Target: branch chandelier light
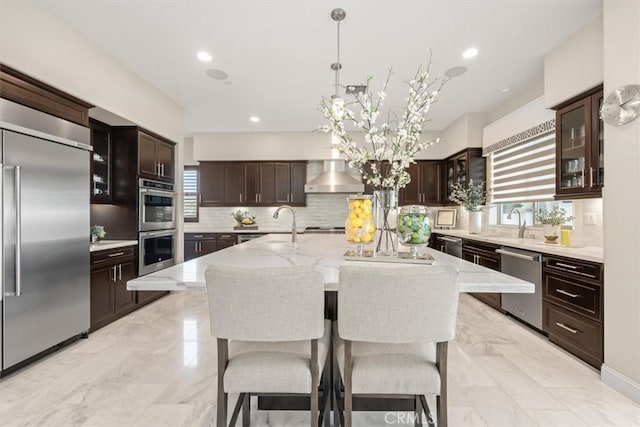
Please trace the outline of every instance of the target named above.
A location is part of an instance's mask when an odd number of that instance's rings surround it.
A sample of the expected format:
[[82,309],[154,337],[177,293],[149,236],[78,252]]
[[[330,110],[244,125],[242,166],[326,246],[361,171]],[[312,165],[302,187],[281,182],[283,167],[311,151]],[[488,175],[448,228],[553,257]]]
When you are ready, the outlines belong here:
[[[345,101],[339,96],[339,73],[342,67],[340,60],[340,23],[346,18],[346,13],[344,9],[336,8],[331,11],[331,19],[337,23],[337,57],[336,62],[331,64],[330,67],[335,73],[334,86],[334,95],[331,96],[331,100],[334,105],[341,105],[343,108]],[[337,147],[339,144],[338,138],[334,135],[332,135],[331,144],[332,144],[331,155],[332,158],[339,158],[339,152]]]

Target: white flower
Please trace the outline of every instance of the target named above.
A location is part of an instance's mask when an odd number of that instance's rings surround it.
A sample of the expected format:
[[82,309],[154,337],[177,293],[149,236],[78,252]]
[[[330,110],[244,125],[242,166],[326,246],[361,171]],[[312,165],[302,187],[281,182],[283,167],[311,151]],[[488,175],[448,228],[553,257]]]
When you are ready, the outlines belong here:
[[[372,77],[367,78],[367,90],[363,93],[351,94],[354,101],[348,103],[339,98],[328,99],[323,98],[320,109],[329,123],[318,128],[325,132],[330,132],[337,137],[340,143],[339,150],[347,160],[350,166],[358,168],[366,182],[376,188],[403,188],[410,180],[410,176],[406,170],[420,151],[435,142],[430,140],[421,140],[422,132],[431,104],[447,79],[428,81],[428,70],[423,72],[420,68],[414,78],[407,83],[409,95],[406,99],[407,104],[400,115],[388,114],[393,121],[376,124],[384,101],[387,95],[386,89],[391,75],[390,71],[385,83],[374,99],[369,89]],[[350,122],[355,128],[364,130],[364,146],[358,146],[345,130],[345,122]],[[356,113],[350,108],[354,106],[360,107]],[[383,161],[390,165],[383,167]]]

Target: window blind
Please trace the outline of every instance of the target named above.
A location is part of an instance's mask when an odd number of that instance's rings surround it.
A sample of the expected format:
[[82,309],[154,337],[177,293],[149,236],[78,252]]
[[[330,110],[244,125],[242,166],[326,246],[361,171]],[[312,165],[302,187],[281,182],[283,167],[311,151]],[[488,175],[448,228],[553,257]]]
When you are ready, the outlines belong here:
[[191,221],[198,221],[198,171],[196,167],[186,167],[184,171],[183,182],[183,210],[184,220],[188,222]]
[[491,153],[491,194],[493,203],[521,202],[534,200],[539,201],[552,200],[555,193],[555,132],[552,131],[497,151]]

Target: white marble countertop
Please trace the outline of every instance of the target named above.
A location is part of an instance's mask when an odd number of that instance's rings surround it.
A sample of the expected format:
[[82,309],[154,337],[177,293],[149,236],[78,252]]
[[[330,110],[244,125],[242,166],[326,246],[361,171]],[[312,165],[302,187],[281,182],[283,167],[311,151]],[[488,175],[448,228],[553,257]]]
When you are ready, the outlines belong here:
[[90,244],[90,252],[93,252],[130,246],[138,245],[138,240],[102,240],[98,242]]
[[[183,233],[231,233],[254,234],[268,234],[272,233],[283,234],[291,234],[291,227],[287,228],[270,228],[266,227],[264,228],[260,227],[257,229],[235,229],[232,227],[215,227],[215,228],[204,226],[189,226],[189,229],[185,229]],[[304,234],[304,228],[297,228],[297,234]]]
[[[232,266],[270,267],[296,265],[313,265],[325,276],[325,289],[329,291],[338,290],[339,266],[346,262],[360,262],[358,261],[344,261],[343,256],[345,251],[354,247],[346,242],[344,235],[310,234],[299,236],[297,245],[293,247],[289,235],[271,234],[260,238],[194,259],[126,282],[128,290],[174,290],[205,289],[204,273],[208,265],[217,264]],[[459,272],[458,280],[461,292],[534,293],[534,285],[530,283],[425,247],[422,251],[428,251],[435,259],[434,265],[455,265]],[[387,266],[396,266],[400,268],[409,268],[414,264],[383,263]],[[372,265],[382,265],[381,263],[367,262]]]
[[542,241],[538,241],[527,238],[521,239],[479,234],[471,234],[465,230],[447,230],[433,229],[432,233],[452,236],[508,246],[528,250],[582,260],[602,263],[604,262],[603,247],[590,246],[578,247],[564,246],[557,244],[546,244]]

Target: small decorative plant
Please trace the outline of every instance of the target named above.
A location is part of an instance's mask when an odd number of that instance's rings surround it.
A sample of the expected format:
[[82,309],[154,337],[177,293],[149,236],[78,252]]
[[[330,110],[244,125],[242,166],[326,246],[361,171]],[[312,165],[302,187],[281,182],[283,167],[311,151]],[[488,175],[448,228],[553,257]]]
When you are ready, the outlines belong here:
[[256,223],[255,218],[255,216],[250,215],[249,211],[244,211],[238,210],[236,211],[231,213],[231,215],[236,221],[239,225],[252,225]]
[[573,216],[566,216],[566,210],[555,205],[550,212],[543,208],[540,208],[535,214],[536,221],[541,224],[546,225],[551,225],[558,226],[570,221],[573,219]]
[[105,229],[104,231],[104,226],[98,225],[94,225],[90,227],[91,240],[93,241],[97,241],[105,237],[106,233]]
[[482,211],[486,200],[486,193],[483,181],[479,184],[474,184],[472,179],[467,186],[460,182],[453,184],[451,191],[450,200],[465,208],[469,212],[477,212]]
[[563,223],[571,221],[574,217],[570,216],[566,216],[566,211],[562,208],[555,206],[549,211],[543,208],[539,209],[535,214],[536,221],[543,225],[545,241],[547,243],[556,244],[559,237],[559,231],[560,227]]

